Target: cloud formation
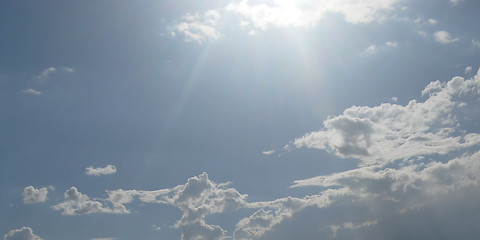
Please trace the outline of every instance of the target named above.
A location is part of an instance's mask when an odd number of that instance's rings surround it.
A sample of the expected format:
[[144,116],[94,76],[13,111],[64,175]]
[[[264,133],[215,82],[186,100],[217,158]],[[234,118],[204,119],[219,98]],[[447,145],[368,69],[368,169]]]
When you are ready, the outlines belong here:
[[176,21],[171,24],[170,29],[173,36],[179,33],[184,34],[186,42],[196,42],[201,44],[208,40],[214,40],[222,37],[220,19],[235,19],[239,21],[235,25],[247,30],[250,35],[254,35],[259,30],[264,30],[270,27],[314,27],[328,13],[339,13],[343,15],[346,21],[355,24],[376,21],[380,21],[388,17],[388,12],[397,8],[398,4],[401,0],[366,0],[361,2],[354,0],[338,1],[334,0],[318,1],[311,0],[293,1],[284,0],[264,1],[258,1],[243,0],[239,1],[234,1],[223,7],[216,9],[208,10],[202,13],[186,14]]
[[111,207],[106,206],[102,202],[98,201],[92,200],[86,195],[79,192],[76,187],[72,187],[64,193],[64,202],[52,206],[52,209],[59,211],[62,211],[62,215],[77,215],[99,213],[120,213],[125,214],[130,212],[122,205],[114,203]]
[[106,165],[108,166],[101,168],[102,167],[96,168],[95,168],[92,166],[87,167],[86,170],[85,174],[87,175],[94,176],[108,175],[116,173],[117,169],[114,165]]
[[46,201],[47,200],[48,190],[53,190],[54,188],[50,186],[48,188],[46,187],[42,187],[44,188],[37,189],[32,186],[28,186],[24,188],[23,195],[23,202],[27,204],[36,203],[41,203]]
[[331,117],[323,122],[324,130],[308,133],[302,137],[295,139],[292,144],[297,148],[306,147],[326,150],[344,158],[351,157],[359,159],[365,164],[381,163],[385,164],[395,160],[415,158],[435,154],[443,155],[453,151],[474,146],[480,144],[480,134],[467,132],[461,129],[470,123],[473,116],[467,116],[478,112],[475,103],[479,101],[480,78],[478,74],[471,79],[466,80],[461,77],[456,77],[446,83],[438,81],[431,83],[422,91],[422,95],[428,97],[424,102],[413,100],[404,106],[396,104],[385,103],[375,107],[362,107],[354,106],[346,109],[342,115]]
[[24,226],[23,228],[11,230],[4,236],[4,240],[41,240],[43,239],[33,233],[32,229]]

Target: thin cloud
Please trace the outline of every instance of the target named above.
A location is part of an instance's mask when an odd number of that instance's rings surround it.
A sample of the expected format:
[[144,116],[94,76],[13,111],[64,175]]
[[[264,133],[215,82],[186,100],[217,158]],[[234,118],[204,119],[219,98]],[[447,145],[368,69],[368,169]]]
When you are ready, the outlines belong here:
[[38,96],[42,94],[42,92],[31,88],[27,89],[21,91],[23,94],[32,95]]
[[87,167],[86,170],[85,174],[87,175],[94,176],[110,175],[115,173],[117,172],[117,168],[113,165],[107,165],[106,167],[100,168],[102,167],[96,168],[95,168],[92,166]]
[[276,151],[274,150],[265,150],[267,151],[262,151],[262,154],[266,155],[270,155],[274,153]]
[[215,10],[209,10],[202,14],[198,13],[194,14],[188,14],[184,15],[181,19],[172,26],[172,37],[175,37],[177,33],[181,33],[185,36],[185,41],[190,42],[196,42],[200,44],[204,43],[208,40],[212,40],[220,38],[222,36],[218,29],[219,22],[221,18],[221,16],[219,12]]
[[74,68],[68,67],[62,67],[58,68],[54,67],[49,67],[44,69],[34,78],[41,80],[45,80],[49,78],[53,73],[57,72],[72,73],[74,72]]

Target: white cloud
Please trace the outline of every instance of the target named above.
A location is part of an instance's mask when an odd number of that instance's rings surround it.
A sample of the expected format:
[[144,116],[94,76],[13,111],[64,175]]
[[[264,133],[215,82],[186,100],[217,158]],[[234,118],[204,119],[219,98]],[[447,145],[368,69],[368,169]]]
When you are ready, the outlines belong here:
[[429,21],[428,22],[433,25],[437,23],[437,20],[431,18],[427,20]]
[[25,226],[20,229],[17,229],[11,230],[4,236],[4,240],[41,240],[43,239],[34,234],[31,228]]
[[465,69],[465,74],[467,74],[471,72],[472,70],[472,66],[467,66]]
[[394,102],[398,102],[398,98],[397,97],[393,97],[390,99]]
[[399,45],[397,44],[399,43],[395,42],[388,41],[387,43],[386,41],[386,46],[392,47],[396,47]]
[[327,12],[334,12],[343,14],[348,22],[355,23],[360,23],[369,22],[385,18],[385,12],[395,8],[399,0],[392,0],[382,1],[378,0],[356,1],[352,0],[342,1],[329,0],[325,1],[318,1],[308,0],[298,1],[278,0],[270,1],[269,4],[244,0],[238,3],[230,3],[225,9],[241,16],[243,22],[247,22],[256,28],[265,29],[270,26],[283,27],[293,26],[302,27],[314,26],[322,19]]
[[197,13],[193,15],[191,14],[187,14],[182,17],[180,21],[175,23],[172,28],[172,36],[174,36],[178,33],[183,33],[187,42],[193,41],[201,44],[208,40],[212,40],[220,38],[223,35],[217,30],[221,16],[219,12],[215,10],[210,10],[203,13],[204,14]]
[[100,168],[102,167],[96,168],[95,168],[92,166],[86,168],[86,170],[85,174],[92,176],[95,176],[108,175],[116,173],[117,170],[115,166],[113,165],[107,165],[106,167]]
[[31,88],[27,89],[20,91],[25,94],[31,95],[35,95],[37,96],[42,94],[42,92]]
[[79,215],[83,214],[104,213],[121,213],[125,214],[130,212],[121,204],[113,203],[111,207],[106,207],[102,202],[98,201],[92,200],[86,195],[79,192],[76,187],[72,187],[64,193],[64,202],[51,206],[55,210],[62,211],[62,215]]
[[27,204],[34,203],[41,203],[46,201],[47,200],[48,190],[55,190],[52,186],[40,188],[41,189],[37,189],[32,186],[28,186],[24,188],[23,195],[23,202]]
[[426,38],[427,37],[427,33],[424,31],[421,30],[417,31],[417,34],[422,37]]
[[93,238],[90,240],[114,240],[118,238],[116,238]]
[[455,42],[461,40],[457,37],[452,37],[450,33],[442,30],[443,31],[438,31],[433,34],[435,41],[445,44]]
[[331,117],[324,122],[324,129],[309,133],[304,136],[293,141],[293,146],[299,148],[303,147],[327,150],[341,157],[353,157],[361,160],[363,164],[388,163],[395,160],[437,154],[446,154],[452,151],[480,144],[480,133],[469,133],[459,130],[467,121],[466,115],[476,113],[474,105],[465,103],[466,99],[473,101],[480,101],[480,77],[478,73],[474,78],[467,80],[457,76],[447,83],[438,81],[430,83],[421,93],[429,97],[423,102],[413,100],[404,106],[395,104],[385,103],[375,107],[360,107],[354,106],[346,109],[342,115]]
[[274,153],[276,151],[274,150],[264,150],[266,151],[262,151],[262,154],[266,155],[270,155]]

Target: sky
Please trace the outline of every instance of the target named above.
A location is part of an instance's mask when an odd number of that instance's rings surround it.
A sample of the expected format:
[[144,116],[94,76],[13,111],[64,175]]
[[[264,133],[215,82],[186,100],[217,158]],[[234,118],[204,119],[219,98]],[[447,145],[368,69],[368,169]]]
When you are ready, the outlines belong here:
[[0,1],[0,239],[13,240],[240,239],[479,239],[480,159],[480,34],[478,30],[480,2],[473,0],[322,0],[234,0],[230,1],[140,0],[66,1],[62,0],[16,1]]

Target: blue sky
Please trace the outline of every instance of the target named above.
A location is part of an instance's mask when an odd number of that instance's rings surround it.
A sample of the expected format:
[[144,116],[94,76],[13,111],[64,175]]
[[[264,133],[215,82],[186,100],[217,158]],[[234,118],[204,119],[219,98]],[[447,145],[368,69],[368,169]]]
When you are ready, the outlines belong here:
[[474,239],[480,238],[478,200],[480,192],[480,72],[479,2],[471,0],[376,0],[314,1],[310,0],[162,1],[1,1],[0,7],[0,234],[5,240],[22,239],[32,240],[219,239]]

